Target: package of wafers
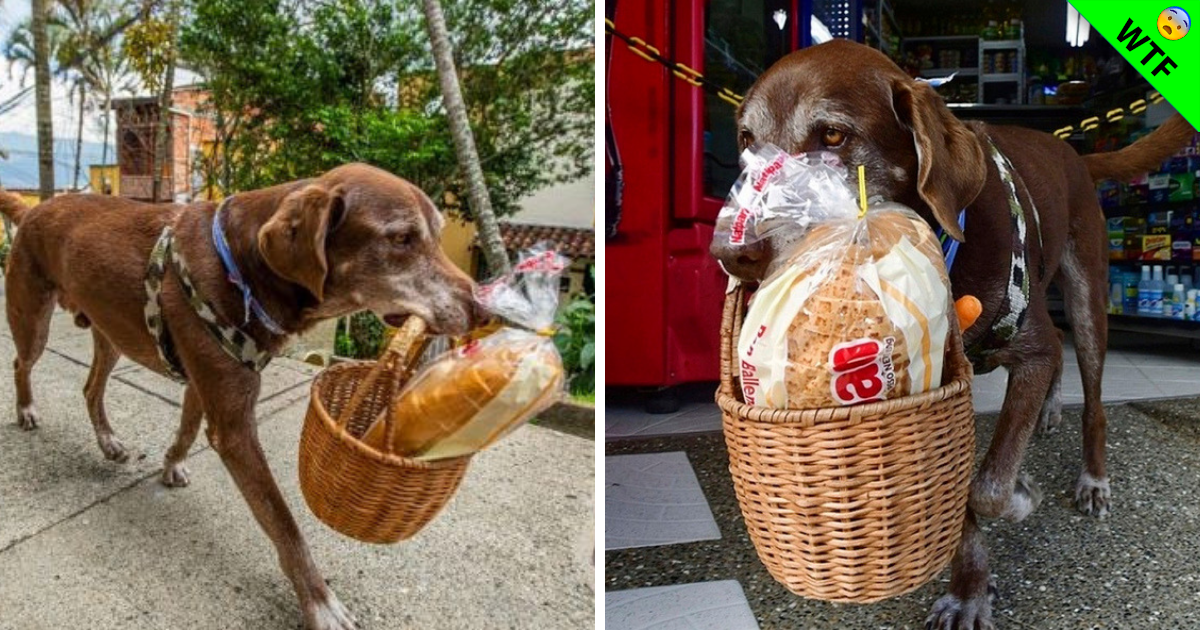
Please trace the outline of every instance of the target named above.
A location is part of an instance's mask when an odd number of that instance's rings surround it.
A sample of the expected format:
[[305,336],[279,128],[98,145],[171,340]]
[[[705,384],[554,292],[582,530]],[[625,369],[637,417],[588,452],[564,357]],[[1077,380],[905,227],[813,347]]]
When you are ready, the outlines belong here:
[[[775,408],[803,409],[841,406],[908,396],[940,387],[952,306],[950,288],[940,245],[929,226],[913,210],[895,203],[872,204],[864,214],[844,202],[852,193],[845,176],[845,191],[834,194],[833,203],[823,205],[819,218],[797,217],[804,231],[784,265],[761,283],[747,309],[738,344],[739,377],[746,404]],[[806,186],[812,177],[778,181],[779,186]],[[810,190],[775,198],[812,196]],[[779,208],[770,210],[779,221]],[[829,162],[816,162],[823,169]]]

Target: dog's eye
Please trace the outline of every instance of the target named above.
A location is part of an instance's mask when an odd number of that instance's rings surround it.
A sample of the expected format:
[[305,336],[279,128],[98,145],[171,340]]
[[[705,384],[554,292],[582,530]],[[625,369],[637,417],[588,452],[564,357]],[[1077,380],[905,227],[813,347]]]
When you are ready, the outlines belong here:
[[407,247],[413,244],[415,238],[412,232],[405,232],[394,236],[392,240],[395,245],[401,247]]
[[840,146],[845,142],[846,136],[845,132],[831,127],[824,130],[821,141],[824,146],[828,148],[835,148]]

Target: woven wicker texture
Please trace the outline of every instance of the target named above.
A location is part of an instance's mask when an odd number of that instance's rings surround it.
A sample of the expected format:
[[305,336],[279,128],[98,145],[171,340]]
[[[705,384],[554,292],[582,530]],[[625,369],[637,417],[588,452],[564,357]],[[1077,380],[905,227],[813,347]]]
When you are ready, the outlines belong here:
[[[394,543],[414,536],[437,515],[455,493],[470,461],[469,456],[424,462],[373,449],[359,440],[370,424],[387,409],[409,374],[409,364],[420,352],[424,337],[424,323],[412,316],[390,342],[386,353],[378,362],[358,362],[336,365],[320,373],[314,381],[300,444],[299,471],[301,489],[312,512],[323,522],[342,534],[367,543]],[[382,414],[391,423],[393,414]]]
[[869,603],[910,592],[928,581],[949,562],[960,539],[973,463],[974,427],[970,390],[971,368],[962,352],[960,333],[953,323],[943,387],[917,395],[849,407],[802,410],[773,409],[743,405],[732,369],[745,306],[745,292],[739,288],[727,296],[721,331],[721,385],[717,393],[735,491],[752,542],[771,575],[795,594],[825,601]]

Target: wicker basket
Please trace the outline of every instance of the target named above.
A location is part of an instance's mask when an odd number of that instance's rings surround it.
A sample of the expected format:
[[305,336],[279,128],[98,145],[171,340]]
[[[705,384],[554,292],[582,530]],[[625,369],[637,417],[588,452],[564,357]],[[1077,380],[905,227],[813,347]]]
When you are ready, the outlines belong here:
[[375,362],[355,362],[336,365],[320,373],[314,381],[300,445],[299,460],[300,485],[308,506],[320,520],[346,536],[369,543],[392,543],[412,537],[435,517],[455,493],[470,461],[470,456],[425,462],[374,449],[358,440],[381,412],[391,424],[393,415],[387,408],[409,375],[411,363],[423,346],[425,323],[411,316],[390,342],[384,356]]
[[723,413],[723,425],[734,487],[748,532],[760,558],[772,576],[797,595],[826,601],[868,603],[907,593],[928,581],[947,564],[960,540],[973,464],[974,428],[970,382],[973,372],[963,353],[957,323],[952,319],[950,344],[942,387],[922,394],[850,407],[803,410],[780,410],[744,405],[732,372],[745,305],[744,291],[739,288],[727,296],[722,324],[721,381],[716,400]]

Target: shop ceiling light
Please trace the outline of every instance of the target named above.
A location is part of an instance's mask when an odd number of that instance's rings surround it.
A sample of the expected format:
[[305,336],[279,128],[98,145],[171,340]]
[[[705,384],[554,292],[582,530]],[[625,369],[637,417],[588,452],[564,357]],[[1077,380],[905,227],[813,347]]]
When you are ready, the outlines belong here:
[[1068,8],[1066,24],[1066,41],[1073,47],[1081,47],[1089,40],[1091,29],[1090,24],[1078,11],[1075,7],[1068,3]]

